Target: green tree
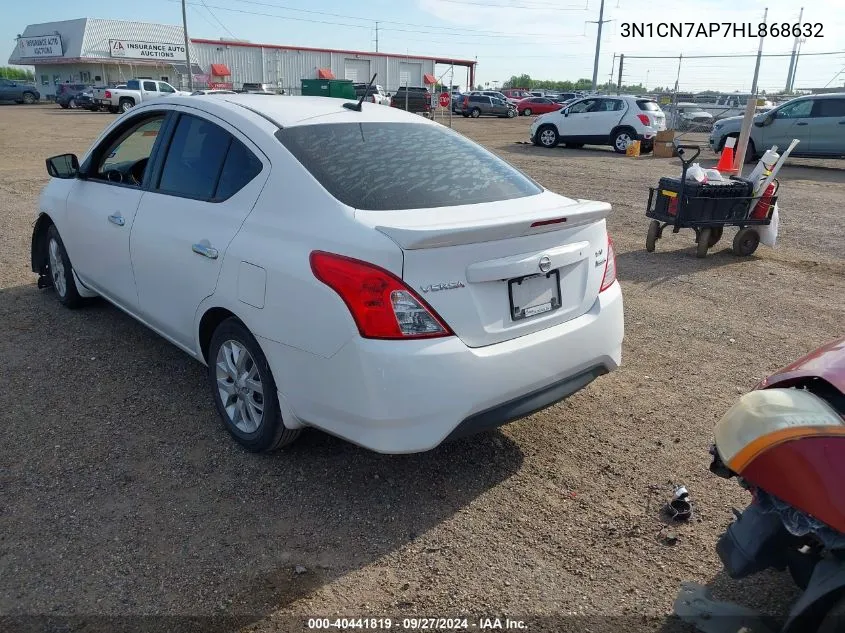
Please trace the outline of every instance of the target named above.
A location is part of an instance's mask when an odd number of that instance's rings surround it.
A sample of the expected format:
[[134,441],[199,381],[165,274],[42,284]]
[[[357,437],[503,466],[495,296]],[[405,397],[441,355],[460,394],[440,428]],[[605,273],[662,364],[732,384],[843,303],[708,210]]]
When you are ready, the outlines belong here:
[[8,79],[27,80],[34,81],[34,73],[30,70],[21,68],[6,66],[0,66],[0,77]]
[[532,81],[530,75],[525,74],[511,76],[511,78],[505,81],[502,87],[505,88],[525,88],[529,89],[535,87],[536,82]]

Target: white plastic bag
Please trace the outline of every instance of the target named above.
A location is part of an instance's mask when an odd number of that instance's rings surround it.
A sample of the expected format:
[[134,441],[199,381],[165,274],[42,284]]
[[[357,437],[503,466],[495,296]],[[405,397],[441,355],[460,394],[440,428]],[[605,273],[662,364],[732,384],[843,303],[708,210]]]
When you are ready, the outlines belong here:
[[707,178],[706,174],[704,170],[698,163],[694,163],[688,168],[687,173],[687,179],[695,181],[701,183],[707,183]]
[[758,231],[760,238],[760,242],[766,246],[771,247],[775,247],[778,233],[779,216],[777,203],[775,203],[772,215],[770,225],[761,225],[758,227]]

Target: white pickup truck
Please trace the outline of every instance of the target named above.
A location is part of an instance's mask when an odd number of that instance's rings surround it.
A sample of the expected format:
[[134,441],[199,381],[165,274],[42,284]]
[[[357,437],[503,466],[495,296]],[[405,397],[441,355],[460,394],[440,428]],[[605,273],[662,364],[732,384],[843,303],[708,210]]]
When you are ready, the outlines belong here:
[[106,108],[112,112],[125,112],[142,102],[157,98],[178,94],[186,95],[190,93],[177,90],[167,82],[144,79],[133,79],[126,82],[126,88],[94,88],[92,98],[95,105]]

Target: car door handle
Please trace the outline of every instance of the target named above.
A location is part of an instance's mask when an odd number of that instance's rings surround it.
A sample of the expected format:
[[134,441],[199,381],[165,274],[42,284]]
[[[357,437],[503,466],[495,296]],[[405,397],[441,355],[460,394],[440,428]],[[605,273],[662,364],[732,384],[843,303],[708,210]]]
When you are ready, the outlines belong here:
[[112,223],[118,226],[125,226],[125,220],[120,213],[116,213],[108,216],[108,220]]
[[202,242],[198,243],[192,245],[192,249],[194,253],[201,255],[210,259],[217,259],[218,255],[218,250],[210,246],[207,241],[203,240]]
[[809,124],[806,122],[799,122],[795,124],[798,126],[805,126]]

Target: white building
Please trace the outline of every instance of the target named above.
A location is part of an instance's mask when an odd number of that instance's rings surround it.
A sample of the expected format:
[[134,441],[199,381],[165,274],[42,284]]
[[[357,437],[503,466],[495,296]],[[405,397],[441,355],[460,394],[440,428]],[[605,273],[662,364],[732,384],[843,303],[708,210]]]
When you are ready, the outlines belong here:
[[[34,66],[37,85],[43,97],[55,96],[57,85],[63,83],[105,85],[120,83],[132,78],[152,78],[167,81],[181,88],[187,88],[188,82],[184,36],[181,26],[90,18],[29,25],[25,28],[8,60],[9,64]],[[473,85],[476,61],[370,52],[257,44],[243,41],[191,39],[190,51],[195,87],[240,88],[246,82],[267,83],[290,94],[299,94],[301,79],[335,78],[366,82],[376,73],[376,82],[392,94],[400,85],[421,86],[430,84],[451,65],[466,68],[466,84]],[[456,67],[456,83],[463,83],[463,72]]]

